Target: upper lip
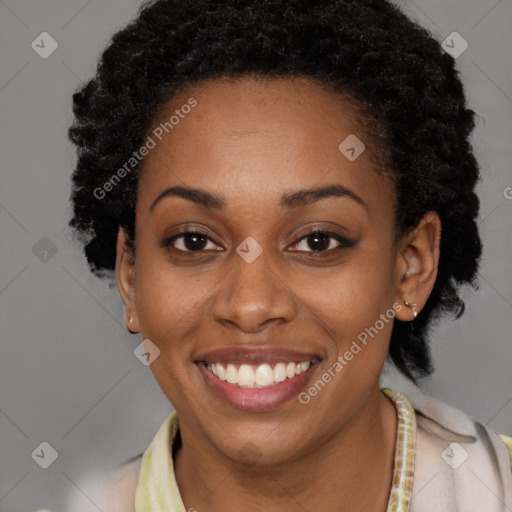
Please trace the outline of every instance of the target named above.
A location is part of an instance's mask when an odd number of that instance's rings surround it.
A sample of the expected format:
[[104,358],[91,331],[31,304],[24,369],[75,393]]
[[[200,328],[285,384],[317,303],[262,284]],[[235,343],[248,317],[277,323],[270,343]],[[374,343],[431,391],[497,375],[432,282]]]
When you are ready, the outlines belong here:
[[309,361],[320,358],[317,354],[310,352],[303,352],[272,346],[260,346],[256,348],[237,346],[239,347],[227,347],[202,353],[193,359],[197,362],[219,362],[235,364],[256,364],[286,362],[291,362],[295,361],[300,362]]

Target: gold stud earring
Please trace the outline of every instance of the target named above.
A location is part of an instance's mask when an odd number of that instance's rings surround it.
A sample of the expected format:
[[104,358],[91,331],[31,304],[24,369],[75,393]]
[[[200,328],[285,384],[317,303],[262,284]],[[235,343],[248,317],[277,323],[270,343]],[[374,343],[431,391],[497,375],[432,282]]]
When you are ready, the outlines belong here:
[[[132,334],[136,334],[136,331],[133,331],[128,325],[126,326],[128,331]],[[130,316],[128,319],[128,323],[130,326],[133,322],[133,318]]]
[[408,301],[404,300],[404,304],[408,307],[412,308],[413,313],[414,317],[415,318],[416,318],[418,313],[417,310],[417,303],[409,303]]

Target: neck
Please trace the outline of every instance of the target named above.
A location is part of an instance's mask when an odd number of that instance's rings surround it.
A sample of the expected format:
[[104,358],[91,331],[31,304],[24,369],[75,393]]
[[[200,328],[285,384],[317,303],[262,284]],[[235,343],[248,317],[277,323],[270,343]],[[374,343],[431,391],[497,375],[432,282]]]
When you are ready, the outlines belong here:
[[256,511],[335,510],[341,512],[385,512],[392,483],[397,422],[396,410],[391,401],[378,388],[353,421],[308,455],[292,462],[276,465],[247,467],[220,459],[205,457],[203,450],[187,449],[194,445],[194,435],[189,439],[188,430],[181,427],[184,444],[178,451],[174,460],[176,479],[186,509],[228,512],[242,510],[249,512]]

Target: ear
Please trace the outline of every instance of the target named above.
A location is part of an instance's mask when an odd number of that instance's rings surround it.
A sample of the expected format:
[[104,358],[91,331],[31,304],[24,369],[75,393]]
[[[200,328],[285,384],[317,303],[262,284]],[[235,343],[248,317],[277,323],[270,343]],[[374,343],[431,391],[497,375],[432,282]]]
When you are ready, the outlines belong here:
[[118,290],[125,307],[125,323],[128,330],[132,333],[136,333],[140,331],[136,308],[135,307],[134,269],[134,255],[132,250],[128,244],[128,236],[123,228],[119,227],[117,236],[116,255],[116,275]]
[[441,221],[437,212],[429,211],[423,217],[416,228],[400,243],[397,259],[396,273],[397,277],[396,288],[397,292],[396,299],[402,305],[406,300],[411,306],[404,307],[395,314],[398,319],[404,321],[414,320],[414,311],[419,313],[427,301],[434,286],[437,274],[440,253],[441,227]]

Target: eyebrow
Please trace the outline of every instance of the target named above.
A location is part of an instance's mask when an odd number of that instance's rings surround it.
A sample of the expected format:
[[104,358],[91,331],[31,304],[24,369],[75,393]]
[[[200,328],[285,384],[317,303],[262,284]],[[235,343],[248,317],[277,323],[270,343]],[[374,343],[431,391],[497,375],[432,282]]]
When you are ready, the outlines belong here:
[[[323,186],[300,190],[289,193],[282,196],[279,204],[282,208],[291,209],[300,208],[311,204],[322,199],[330,197],[347,197],[352,199],[364,207],[368,210],[368,205],[356,194],[351,190],[339,184],[329,184]],[[149,209],[150,213],[161,200],[167,197],[180,197],[191,201],[206,208],[219,210],[223,210],[226,204],[225,200],[219,196],[203,189],[184,186],[173,186],[161,192],[151,205]]]

